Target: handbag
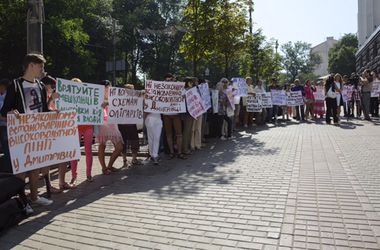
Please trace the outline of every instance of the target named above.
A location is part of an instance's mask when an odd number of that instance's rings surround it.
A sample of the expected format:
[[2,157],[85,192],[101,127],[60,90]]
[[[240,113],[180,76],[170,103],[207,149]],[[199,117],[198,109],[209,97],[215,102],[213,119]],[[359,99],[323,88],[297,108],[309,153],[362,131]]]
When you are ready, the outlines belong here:
[[329,98],[335,99],[337,96],[336,92],[332,90],[332,87],[330,87],[330,89],[328,91],[326,96]]

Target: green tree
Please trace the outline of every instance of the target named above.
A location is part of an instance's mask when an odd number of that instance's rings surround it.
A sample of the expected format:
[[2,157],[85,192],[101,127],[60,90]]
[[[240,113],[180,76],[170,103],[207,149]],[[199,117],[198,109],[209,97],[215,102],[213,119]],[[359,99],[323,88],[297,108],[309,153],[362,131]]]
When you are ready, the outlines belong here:
[[306,74],[312,72],[313,68],[320,62],[320,56],[310,53],[311,49],[311,44],[299,41],[294,43],[290,42],[282,45],[281,49],[284,55],[283,56],[282,64],[288,76],[289,82],[293,82],[297,77],[301,73]]
[[0,1],[0,56],[0,77],[3,78],[5,77],[10,78],[18,77],[22,72],[21,63],[27,49],[26,38],[26,6],[25,1],[19,0],[15,0],[13,1]]
[[358,40],[355,34],[345,34],[342,38],[329,52],[329,56],[328,67],[330,72],[340,73],[344,75],[349,75],[356,70],[356,57],[355,55],[357,51],[358,47]]

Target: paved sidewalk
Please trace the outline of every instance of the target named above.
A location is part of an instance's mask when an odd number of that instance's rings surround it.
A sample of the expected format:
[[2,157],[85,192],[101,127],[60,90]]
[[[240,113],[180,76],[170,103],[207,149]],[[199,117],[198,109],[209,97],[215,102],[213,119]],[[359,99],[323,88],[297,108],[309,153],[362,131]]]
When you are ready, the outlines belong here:
[[[50,207],[37,210],[37,214],[0,238],[0,249],[32,249],[186,249],[380,249],[380,123],[353,120],[348,123],[343,121],[341,127],[317,123],[283,123],[276,127],[251,129],[237,133],[236,139],[225,141],[210,141],[206,149],[196,152],[187,160],[163,160],[160,166],[146,165],[134,171],[122,170],[109,176],[100,175],[100,167],[95,156],[93,172],[97,174],[93,183],[81,182],[77,189],[53,196],[55,203]],[[85,161],[83,156],[78,168],[83,182],[85,174]],[[123,162],[120,157],[114,166],[121,167]],[[68,181],[71,175],[67,173]]]

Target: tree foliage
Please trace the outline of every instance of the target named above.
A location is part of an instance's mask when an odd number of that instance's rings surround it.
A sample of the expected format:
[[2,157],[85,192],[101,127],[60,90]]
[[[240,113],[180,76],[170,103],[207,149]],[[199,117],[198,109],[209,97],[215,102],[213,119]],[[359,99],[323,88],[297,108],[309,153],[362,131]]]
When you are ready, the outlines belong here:
[[302,73],[305,74],[312,72],[314,66],[320,62],[320,57],[317,55],[311,53],[311,44],[303,42],[295,42],[294,45],[291,41],[281,46],[282,51],[284,55],[283,57],[282,64],[288,76],[288,81],[292,82],[296,79],[298,75]]
[[358,40],[355,34],[345,34],[342,38],[329,52],[329,56],[328,67],[330,72],[340,73],[344,75],[349,75],[353,72],[355,72],[356,67],[355,65],[356,61],[356,57],[355,55],[357,51],[358,45]]

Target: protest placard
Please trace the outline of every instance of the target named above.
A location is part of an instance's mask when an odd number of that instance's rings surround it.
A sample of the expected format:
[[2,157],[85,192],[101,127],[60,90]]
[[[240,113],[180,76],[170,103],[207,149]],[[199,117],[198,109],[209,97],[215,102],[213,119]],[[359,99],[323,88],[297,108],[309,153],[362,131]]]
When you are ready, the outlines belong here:
[[372,85],[371,96],[372,97],[379,97],[380,89],[380,81],[373,81]]
[[108,112],[109,110],[108,120],[107,122],[111,124],[143,124],[143,102],[144,100],[142,91],[128,89],[124,88],[120,88],[112,87],[110,90]]
[[258,94],[259,95],[253,96],[251,95],[247,96],[247,104],[246,108],[247,112],[251,113],[254,112],[262,112],[262,96]]
[[283,90],[271,90],[272,100],[272,104],[275,105],[282,106],[286,106],[287,104],[287,95],[285,91]]
[[345,102],[349,101],[353,98],[352,97],[354,86],[352,85],[344,85],[342,91],[342,95],[344,103]]
[[248,85],[246,84],[246,80],[243,78],[232,78],[232,80],[233,86],[236,91],[235,95],[241,97],[249,96],[248,95]]
[[186,112],[185,95],[184,82],[175,82],[157,81],[147,80],[145,83],[145,90],[144,111],[151,113],[162,113],[169,114],[184,113]]
[[77,121],[78,125],[94,125],[103,124],[104,112],[101,106],[104,101],[104,95],[105,87],[101,85],[98,85],[86,83],[79,83],[63,79],[57,78],[57,93],[61,96],[56,101],[56,105],[58,110],[63,111],[70,111],[75,110],[77,113]]
[[273,107],[271,93],[269,92],[263,92],[265,93],[261,93],[261,102],[262,108],[271,108]]
[[289,91],[291,92],[287,92],[287,106],[291,106],[292,107],[304,105],[304,99],[303,101],[302,91]]
[[77,115],[75,111],[64,111],[59,113],[55,112],[30,114],[20,114],[19,120],[14,114],[8,114],[7,119],[7,123],[9,150],[11,158],[13,173],[17,174],[56,164],[80,159],[81,154],[78,135],[77,120]]
[[198,91],[197,87],[194,87],[186,91],[186,101],[187,109],[189,113],[192,117],[196,119],[204,113],[206,112],[206,109],[204,108],[204,104],[202,99]]
[[234,91],[232,87],[233,86],[229,86],[225,91],[226,94],[229,101],[230,107],[233,109],[231,110],[235,110],[235,99],[234,101],[235,97]]
[[217,90],[211,90],[212,97],[212,101],[213,113],[218,113],[219,109],[219,91]]
[[316,90],[317,91],[313,92],[314,98],[316,101],[324,101],[325,99],[325,90],[323,86],[316,86]]
[[212,107],[211,103],[211,99],[210,92],[209,88],[208,83],[202,83],[204,84],[200,84],[198,87],[200,94],[204,102],[204,108],[207,110]]

